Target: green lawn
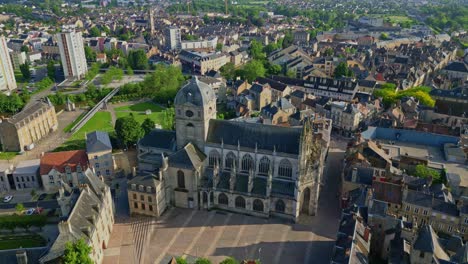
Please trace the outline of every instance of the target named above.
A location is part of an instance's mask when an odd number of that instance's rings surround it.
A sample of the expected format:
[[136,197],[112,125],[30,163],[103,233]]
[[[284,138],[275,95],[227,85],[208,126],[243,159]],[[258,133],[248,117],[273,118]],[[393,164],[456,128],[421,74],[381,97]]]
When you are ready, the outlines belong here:
[[16,152],[0,152],[0,160],[10,160],[14,158],[18,153]]
[[157,124],[162,124],[164,119],[164,113],[162,112],[154,112],[149,115],[144,114],[146,113],[132,112],[116,112],[117,119],[118,118],[128,116],[132,113],[136,121],[138,121],[140,124],[143,123],[146,118],[150,118],[152,120]]
[[1,235],[0,238],[0,250],[12,249],[21,248],[19,247],[26,248],[45,246],[47,243],[46,241],[42,236],[35,234],[26,235]]
[[124,111],[139,111],[143,112],[149,109],[150,110],[154,112],[158,112],[164,109],[161,108],[161,107],[155,104],[148,102],[142,102],[144,103],[139,103],[134,105],[124,106],[115,108],[116,113],[117,112]]
[[85,134],[98,130],[108,132],[113,132],[114,130],[112,123],[111,113],[107,112],[99,111],[79,130],[72,135],[63,145],[53,151],[77,150],[85,148]]
[[83,112],[77,119],[65,127],[63,131],[66,132],[70,132],[73,127],[74,126],[85,116],[87,112]]

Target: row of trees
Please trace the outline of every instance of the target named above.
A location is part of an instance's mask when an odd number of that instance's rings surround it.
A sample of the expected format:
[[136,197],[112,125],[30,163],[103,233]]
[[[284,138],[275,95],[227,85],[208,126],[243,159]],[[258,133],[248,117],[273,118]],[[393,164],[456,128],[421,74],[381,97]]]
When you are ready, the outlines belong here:
[[122,80],[124,73],[122,69],[117,68],[113,66],[111,66],[105,73],[101,75],[101,81],[100,79],[101,84],[106,85],[110,83],[115,80]]
[[[219,263],[220,264],[237,264],[241,263],[239,261],[232,257],[229,257]],[[205,258],[199,258],[193,263],[196,264],[212,264],[212,263],[209,259]],[[177,264],[188,264],[188,263],[184,258],[178,257],[180,258],[176,258],[176,260]],[[260,260],[256,260],[255,263],[256,264],[261,264]]]
[[382,89],[375,90],[373,94],[375,97],[379,97],[383,99],[383,103],[387,106],[393,105],[403,97],[413,97],[419,100],[420,103],[426,106],[434,107],[435,101],[429,94],[431,87],[421,86],[415,87],[408,89],[404,90],[396,91],[396,86],[391,83],[382,85]]
[[8,215],[0,217],[0,229],[7,229],[12,231],[13,233],[16,228],[21,228],[26,230],[27,232],[31,227],[35,227],[40,228],[44,227],[47,221],[47,217],[43,215]]
[[11,114],[19,112],[23,107],[25,103],[21,97],[17,94],[13,92],[10,96],[0,93],[0,113]]

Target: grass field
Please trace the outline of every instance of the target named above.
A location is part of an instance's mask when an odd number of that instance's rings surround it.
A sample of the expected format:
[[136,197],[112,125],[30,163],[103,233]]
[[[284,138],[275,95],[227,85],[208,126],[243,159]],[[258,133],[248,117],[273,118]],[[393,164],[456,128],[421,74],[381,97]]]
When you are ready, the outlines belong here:
[[142,102],[144,103],[139,103],[134,105],[124,106],[115,108],[116,113],[117,112],[126,111],[138,111],[143,112],[149,109],[150,110],[154,112],[158,112],[164,109],[161,108],[161,107],[155,104],[148,102]]
[[86,112],[83,112],[77,119],[68,125],[62,130],[65,132],[70,132],[74,125],[75,126],[86,114]]
[[26,248],[45,246],[47,244],[45,239],[41,236],[36,234],[30,234],[26,235],[4,235],[0,236],[0,250],[12,249],[21,248],[19,247]]
[[[126,106],[115,108],[115,111],[117,118],[125,117],[133,114],[135,120],[141,124],[146,118],[150,118],[152,120],[157,124],[164,126],[165,114],[163,108],[159,106],[149,102],[143,102],[145,103],[140,103],[133,105]],[[145,113],[146,110],[150,110],[153,112],[147,116]]]
[[81,129],[76,132],[61,146],[54,151],[76,150],[85,148],[85,134],[98,130],[108,132],[113,132],[114,130],[112,123],[111,113],[107,112],[97,112]]
[[18,153],[16,152],[0,152],[0,160],[10,160],[14,158]]

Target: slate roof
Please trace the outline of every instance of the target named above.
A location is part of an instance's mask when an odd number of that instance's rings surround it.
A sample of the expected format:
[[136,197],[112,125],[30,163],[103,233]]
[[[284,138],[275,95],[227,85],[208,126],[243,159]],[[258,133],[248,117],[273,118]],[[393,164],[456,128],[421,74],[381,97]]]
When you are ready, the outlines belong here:
[[299,154],[301,133],[301,128],[292,128],[242,122],[234,122],[222,120],[217,120],[211,119],[209,125],[209,129],[207,139],[208,143],[220,144],[223,142],[228,145],[237,146],[238,144],[242,147],[253,149],[257,148],[263,150],[282,152],[292,154]]
[[107,132],[99,131],[93,131],[95,132],[88,133],[86,136],[86,150],[88,154],[91,153],[107,151],[112,151],[112,147],[111,142],[109,136]]
[[197,146],[192,144],[193,143],[189,143],[185,146],[179,150],[175,153],[169,156],[169,163],[171,167],[184,168],[189,169],[193,169],[198,170],[203,163],[207,156],[200,150],[199,150]]
[[29,160],[21,161],[17,164],[13,173],[15,175],[29,175],[38,173],[40,166],[40,159],[32,159],[34,160]]
[[432,205],[432,195],[421,192],[416,191],[408,190],[407,196],[403,201],[407,203],[416,205],[418,206],[430,208]]
[[250,91],[252,91],[259,94],[260,93],[262,92],[264,88],[263,85],[256,83],[255,83],[250,87]]
[[401,204],[402,196],[402,190],[400,185],[398,185],[391,183],[376,181],[372,182],[372,186],[374,190],[374,199],[375,199],[389,203],[397,204]]
[[445,143],[449,143],[458,144],[458,138],[453,136],[449,136],[431,133],[419,131],[411,130],[398,129],[377,127],[369,127],[366,131],[362,132],[361,136],[365,139],[384,140],[388,140],[395,141],[395,145],[398,145],[398,142],[404,142],[423,145],[439,147],[443,146]]
[[67,151],[57,152],[45,153],[43,157],[41,157],[40,164],[40,175],[45,175],[49,173],[53,168],[62,173],[65,173],[65,169],[68,165],[73,173],[74,171],[75,173],[77,165],[81,166],[82,171],[85,171],[88,166],[88,160],[86,152],[83,150],[78,150],[74,151]]
[[42,101],[37,101],[27,108],[7,119],[7,122],[14,124],[16,124],[31,116],[35,115],[34,114],[42,109],[46,110],[53,107],[46,103],[41,100]]
[[[136,190],[138,190],[138,186],[141,185],[145,186],[146,187],[149,186],[154,188],[154,191],[158,183],[159,179],[158,178],[156,175],[152,174],[146,174],[144,175],[138,175],[130,180],[129,180],[127,185],[130,186],[133,184],[135,184],[137,188]],[[145,192],[146,192],[146,188],[145,187]]]
[[[358,167],[354,169],[358,170],[357,171],[356,183],[368,185],[371,185],[372,183],[374,173],[374,169],[373,168],[363,167]],[[349,171],[345,177],[345,180],[350,181],[352,180],[352,176],[353,170],[349,170]]]
[[277,90],[281,92],[283,92],[287,87],[287,85],[279,82],[275,80],[269,78],[259,77],[255,80],[259,83],[263,85],[265,84],[269,84],[272,89]]
[[158,129],[154,129],[149,133],[139,140],[138,144],[139,146],[156,148],[160,149],[164,149],[170,151],[175,151],[176,149],[176,132],[174,131]]
[[0,251],[0,263],[11,264],[18,263],[17,259],[16,254],[18,251],[23,250],[26,252],[27,258],[28,263],[39,263],[39,260],[42,255],[47,252],[48,247],[37,247],[33,248],[23,249],[18,249],[4,250]]
[[213,90],[209,85],[198,80],[198,78],[194,76],[189,82],[189,83],[184,86],[178,91],[176,96],[174,100],[174,105],[182,105],[188,103],[200,107],[205,105],[216,100],[216,96]]
[[294,97],[301,98],[301,99],[304,98],[305,93],[303,91],[299,90],[294,90],[296,91],[293,91],[290,95]]
[[426,225],[421,227],[419,231],[416,239],[413,245],[413,249],[419,250],[419,251],[427,253],[432,253],[436,259],[449,261],[449,257],[442,247],[439,242],[439,238],[433,229],[430,225]]
[[445,67],[444,70],[450,71],[454,71],[461,72],[468,74],[468,68],[467,64],[458,61],[454,61]]

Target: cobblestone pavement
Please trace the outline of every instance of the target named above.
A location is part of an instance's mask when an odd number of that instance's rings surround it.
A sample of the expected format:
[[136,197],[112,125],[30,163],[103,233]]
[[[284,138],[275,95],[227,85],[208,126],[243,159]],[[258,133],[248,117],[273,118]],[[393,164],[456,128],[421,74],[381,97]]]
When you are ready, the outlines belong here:
[[321,189],[318,216],[301,216],[297,224],[274,218],[266,219],[221,211],[213,211],[172,208],[166,211],[160,219],[139,218],[126,218],[128,223],[117,223],[114,227],[109,248],[105,252],[105,263],[147,263],[154,264],[167,263],[171,256],[206,257],[217,264],[228,256],[232,256],[239,260],[251,258],[260,259],[262,263],[324,263],[329,262],[338,226],[340,214],[338,190],[340,186],[340,175],[346,141],[336,139],[331,144],[326,166],[324,183]]

